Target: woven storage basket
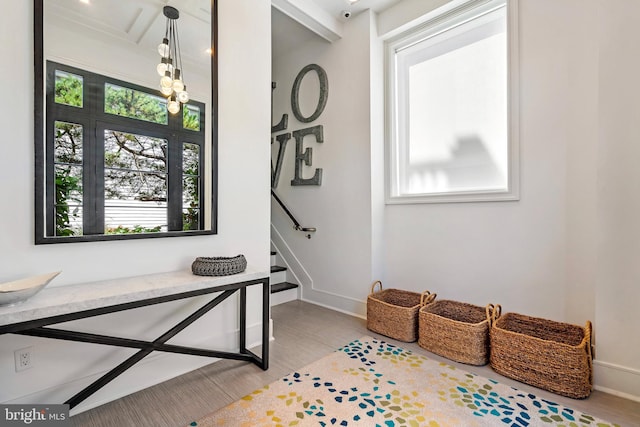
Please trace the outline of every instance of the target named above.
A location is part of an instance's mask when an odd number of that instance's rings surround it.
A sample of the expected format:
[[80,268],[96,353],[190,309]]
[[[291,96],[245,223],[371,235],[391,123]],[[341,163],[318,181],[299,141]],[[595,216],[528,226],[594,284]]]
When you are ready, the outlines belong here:
[[[375,281],[371,287],[371,292],[367,299],[367,328],[372,331],[405,342],[413,342],[417,340],[418,332],[418,312],[421,307],[432,302],[436,296],[428,291],[420,293],[396,289],[383,290],[381,281]],[[377,284],[380,288],[378,292],[373,292]]]
[[491,304],[482,307],[460,302],[448,300],[439,300],[420,309],[419,316],[419,346],[429,351],[455,361],[473,365],[486,365],[489,361],[489,335],[492,319],[500,317],[500,306]]
[[235,274],[242,272],[246,269],[247,263],[245,256],[241,254],[234,257],[197,257],[192,264],[192,271],[194,275],[209,276],[223,276]]
[[584,328],[579,326],[512,313],[508,313],[494,322],[491,332],[491,366],[498,373],[525,383],[562,395],[574,398],[583,398],[588,397],[592,389],[591,323],[587,322]]

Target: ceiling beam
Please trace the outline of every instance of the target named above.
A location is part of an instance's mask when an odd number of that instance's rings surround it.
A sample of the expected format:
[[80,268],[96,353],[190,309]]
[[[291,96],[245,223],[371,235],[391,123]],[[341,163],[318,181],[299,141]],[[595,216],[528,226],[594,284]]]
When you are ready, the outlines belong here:
[[334,42],[342,38],[343,28],[343,23],[331,15],[319,6],[312,0],[271,0],[272,6],[326,40],[330,42]]

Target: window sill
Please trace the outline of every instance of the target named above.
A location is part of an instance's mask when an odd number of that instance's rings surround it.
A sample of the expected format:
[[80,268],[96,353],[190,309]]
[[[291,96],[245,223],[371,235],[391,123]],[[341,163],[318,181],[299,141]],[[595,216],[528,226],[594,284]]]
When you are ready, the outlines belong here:
[[443,193],[423,194],[396,196],[387,196],[384,203],[388,205],[405,204],[446,203],[462,203],[485,202],[517,201],[520,199],[519,192],[515,191],[499,191],[491,192],[484,191],[480,192],[457,192]]

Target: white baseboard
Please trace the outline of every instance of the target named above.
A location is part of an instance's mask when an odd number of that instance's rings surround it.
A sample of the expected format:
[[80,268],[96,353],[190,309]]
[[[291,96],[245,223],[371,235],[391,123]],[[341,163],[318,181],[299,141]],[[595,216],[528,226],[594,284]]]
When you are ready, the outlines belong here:
[[300,293],[299,288],[290,289],[272,294],[271,295],[271,305],[272,307],[277,305],[296,300],[300,298]]
[[361,318],[366,320],[366,315],[359,314],[352,311],[351,311],[340,309],[330,305],[317,302],[318,301],[310,300],[305,298],[301,298],[301,300],[305,302],[323,307],[328,309],[342,313],[355,317]]
[[619,390],[610,389],[608,388],[595,385],[594,388],[596,390],[619,397],[629,400],[637,402],[640,402],[640,396],[636,396],[618,391]]
[[[74,415],[99,406],[112,401],[216,362],[221,359],[178,354],[157,352],[150,355],[108,384],[86,400],[71,410],[70,414]],[[106,373],[108,371],[103,371],[59,385],[31,393],[2,403],[12,404],[59,403],[65,401]],[[222,335],[210,336],[193,345],[208,348],[212,343],[216,343],[216,349],[224,351],[237,351],[239,336],[239,330]],[[247,338],[248,348],[259,346],[261,342],[262,324],[255,324],[247,327]]]
[[604,392],[634,401],[640,402],[640,370],[608,362],[598,360],[594,360],[594,377],[595,389]]
[[366,313],[366,300],[359,299],[319,289],[315,286],[312,278],[278,230],[271,223],[271,244],[279,254],[300,287],[299,299],[349,314],[361,317]]

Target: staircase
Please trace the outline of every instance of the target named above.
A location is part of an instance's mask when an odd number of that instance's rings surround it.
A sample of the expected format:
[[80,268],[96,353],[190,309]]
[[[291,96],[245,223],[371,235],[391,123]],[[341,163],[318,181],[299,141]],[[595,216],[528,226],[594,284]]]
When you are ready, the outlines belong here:
[[299,299],[299,285],[288,280],[287,275],[287,268],[282,266],[277,265],[277,253],[272,250],[271,255],[270,283],[271,288],[271,306],[272,306]]

